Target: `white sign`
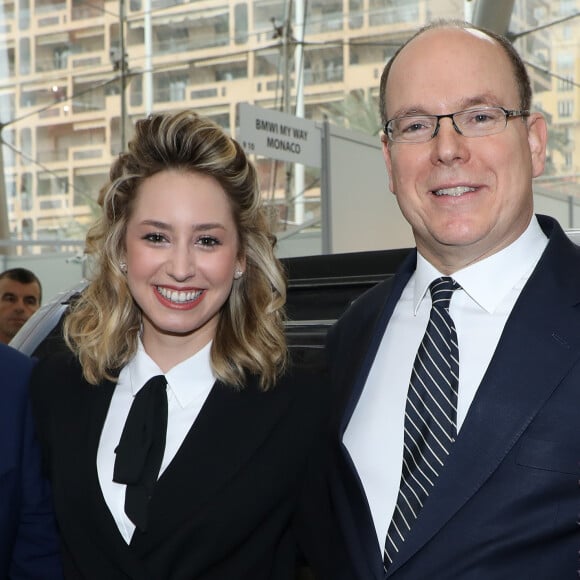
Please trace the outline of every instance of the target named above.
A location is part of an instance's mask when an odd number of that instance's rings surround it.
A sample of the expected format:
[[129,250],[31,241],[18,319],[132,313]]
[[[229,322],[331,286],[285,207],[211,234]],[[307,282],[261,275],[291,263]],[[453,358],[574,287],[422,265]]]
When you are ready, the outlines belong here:
[[313,167],[321,167],[321,130],[316,126],[315,122],[276,111],[265,109],[242,102],[239,107],[240,121],[239,134],[237,139],[247,153],[263,155],[269,158],[290,162],[294,162]]

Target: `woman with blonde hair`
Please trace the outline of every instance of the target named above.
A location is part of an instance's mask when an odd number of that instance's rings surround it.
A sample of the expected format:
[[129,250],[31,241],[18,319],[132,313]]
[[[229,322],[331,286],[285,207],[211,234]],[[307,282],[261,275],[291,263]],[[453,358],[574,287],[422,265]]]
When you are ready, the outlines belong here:
[[322,421],[322,391],[315,378],[289,366],[284,333],[285,275],[274,253],[275,240],[260,200],[256,171],[237,142],[216,125],[188,110],[172,114],[158,114],[137,122],[135,135],[126,151],[112,165],[109,182],[100,193],[101,217],[87,234],[87,251],[93,262],[92,279],[65,316],[64,333],[69,352],[48,356],[36,367],[30,388],[44,459],[52,483],[67,578],[162,580],[290,579],[294,577],[294,546],[290,525],[303,474]]

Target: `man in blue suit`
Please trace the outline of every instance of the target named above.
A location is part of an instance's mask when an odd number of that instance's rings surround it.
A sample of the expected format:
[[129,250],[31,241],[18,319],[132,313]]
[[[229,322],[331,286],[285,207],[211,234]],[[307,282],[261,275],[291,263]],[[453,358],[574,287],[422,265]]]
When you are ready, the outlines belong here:
[[57,580],[62,579],[58,540],[47,482],[41,475],[40,456],[34,434],[27,393],[28,380],[33,365],[31,359],[8,346],[0,344],[0,367],[2,371],[2,383],[0,387],[0,578],[14,580]]
[[[531,111],[531,84],[520,57],[505,38],[460,22],[440,22],[420,31],[397,51],[383,71],[380,96],[384,126],[383,149],[391,190],[413,231],[416,247],[393,280],[377,286],[355,302],[328,335],[328,358],[337,402],[330,431],[330,454],[309,483],[304,508],[304,550],[320,580],[405,580],[563,580],[577,577],[580,529],[576,522],[580,508],[580,249],[570,242],[554,219],[534,215],[532,182],[544,169],[547,134],[545,118]],[[434,425],[416,410],[436,397],[410,379],[431,311],[430,282],[441,277],[452,277],[456,285],[447,311],[454,324],[458,346],[459,370],[452,416],[454,430],[438,459],[426,467],[416,452],[423,436],[416,436],[412,422]],[[433,432],[421,431],[433,449]],[[422,397],[420,405],[409,395],[412,389]],[[423,478],[423,493],[411,481]]]

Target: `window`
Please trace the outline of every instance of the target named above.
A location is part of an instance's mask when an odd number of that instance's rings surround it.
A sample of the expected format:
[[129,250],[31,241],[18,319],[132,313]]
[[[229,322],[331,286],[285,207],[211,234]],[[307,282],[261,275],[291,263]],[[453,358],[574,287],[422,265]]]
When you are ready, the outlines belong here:
[[19,30],[28,30],[30,23],[30,9],[29,0],[20,0],[19,11]]
[[557,87],[559,92],[572,91],[574,87],[572,78],[567,77],[569,78],[558,78]]
[[576,12],[576,0],[560,0],[559,12],[561,16],[567,16]]
[[28,239],[32,239],[33,229],[33,223],[31,219],[26,218],[22,220],[21,224],[22,238],[26,240]]
[[30,60],[30,42],[29,38],[24,37],[19,39],[19,71],[21,75],[26,75],[30,74],[31,65]]
[[369,24],[372,26],[379,26],[387,24],[397,24],[403,22],[414,22],[418,20],[419,12],[418,0],[408,0],[404,1],[398,0],[369,0]]
[[26,211],[32,209],[32,175],[29,173],[25,173],[22,175],[21,182],[20,197],[21,205],[21,209]]
[[67,68],[68,59],[69,53],[69,48],[66,46],[62,46],[54,48],[53,53],[53,63],[55,69],[63,69]]
[[567,52],[560,52],[556,58],[558,72],[562,73],[568,71],[573,71],[575,66],[575,56]]
[[242,44],[247,43],[248,39],[248,15],[247,4],[236,4],[234,8],[235,30],[235,44]]
[[573,100],[562,100],[558,102],[558,113],[560,117],[564,117],[568,118],[573,116]]
[[349,25],[351,29],[356,29],[362,27],[363,23],[363,9],[362,0],[349,0]]
[[27,162],[32,156],[32,136],[30,128],[23,128],[20,133],[20,147],[23,155],[27,157]]
[[185,100],[187,92],[187,76],[175,74],[162,73],[155,76],[154,85],[155,83],[154,99],[163,102],[171,101],[172,102]]
[[182,101],[186,99],[186,94],[187,82],[185,78],[175,78],[170,80],[169,87],[169,101]]
[[561,32],[563,41],[564,40],[572,40],[574,37],[574,32],[573,28],[569,25],[564,25]]

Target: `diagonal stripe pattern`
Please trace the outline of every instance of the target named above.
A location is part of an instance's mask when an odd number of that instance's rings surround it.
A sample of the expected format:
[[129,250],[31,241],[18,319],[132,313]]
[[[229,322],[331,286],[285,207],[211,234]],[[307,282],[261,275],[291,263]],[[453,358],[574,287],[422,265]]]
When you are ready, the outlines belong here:
[[459,367],[458,342],[455,327],[449,313],[450,299],[459,286],[451,277],[442,277],[433,281],[430,286],[432,305],[428,325],[415,359],[410,380],[405,412],[403,463],[399,494],[385,543],[384,558],[385,570],[390,565],[428,497],[456,437],[457,398]]

